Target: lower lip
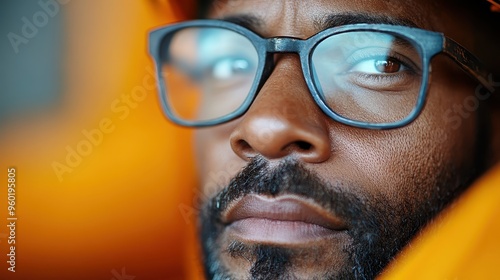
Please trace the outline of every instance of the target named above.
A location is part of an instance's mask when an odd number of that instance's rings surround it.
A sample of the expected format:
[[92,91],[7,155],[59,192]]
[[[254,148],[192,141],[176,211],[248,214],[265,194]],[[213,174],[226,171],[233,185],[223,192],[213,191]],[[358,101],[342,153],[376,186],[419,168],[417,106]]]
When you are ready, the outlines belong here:
[[262,243],[294,244],[304,243],[327,238],[334,235],[340,231],[331,230],[318,225],[299,221],[293,221],[275,220],[259,218],[248,218],[236,221],[231,224],[228,229],[234,233],[237,236],[247,241],[252,241]]

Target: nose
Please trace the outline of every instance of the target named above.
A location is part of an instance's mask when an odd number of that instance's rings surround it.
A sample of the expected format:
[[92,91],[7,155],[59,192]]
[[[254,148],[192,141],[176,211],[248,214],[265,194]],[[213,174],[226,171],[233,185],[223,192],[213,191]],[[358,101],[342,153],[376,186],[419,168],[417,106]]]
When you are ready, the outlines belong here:
[[306,85],[298,58],[292,55],[283,55],[276,63],[274,70],[261,89],[252,105],[233,130],[230,136],[230,143],[233,150],[240,158],[247,160],[259,155],[271,160],[292,156],[301,161],[311,163],[317,163],[325,161],[330,157],[331,148],[327,118],[315,103]]

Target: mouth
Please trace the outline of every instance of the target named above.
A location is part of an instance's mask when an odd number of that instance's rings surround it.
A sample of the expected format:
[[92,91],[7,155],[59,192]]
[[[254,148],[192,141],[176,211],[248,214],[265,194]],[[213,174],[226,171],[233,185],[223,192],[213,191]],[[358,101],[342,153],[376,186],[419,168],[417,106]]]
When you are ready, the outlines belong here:
[[243,197],[231,206],[223,213],[222,220],[225,225],[227,230],[232,234],[245,241],[268,244],[297,244],[306,243],[320,239],[333,237],[347,230],[345,222],[314,202],[295,195],[283,195],[276,197],[269,197],[251,194]]

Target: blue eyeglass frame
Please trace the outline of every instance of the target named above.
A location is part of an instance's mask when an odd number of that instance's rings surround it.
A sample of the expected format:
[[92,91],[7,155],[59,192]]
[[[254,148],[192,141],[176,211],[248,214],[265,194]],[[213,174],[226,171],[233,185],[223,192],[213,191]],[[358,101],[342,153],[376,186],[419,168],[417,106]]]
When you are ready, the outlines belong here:
[[[355,127],[369,129],[391,129],[403,127],[416,119],[424,107],[429,80],[431,59],[437,54],[442,53],[446,54],[465,71],[491,92],[495,91],[487,81],[488,71],[475,56],[462,46],[453,40],[440,33],[412,27],[386,24],[358,24],[346,25],[325,29],[306,39],[290,37],[280,37],[264,38],[244,27],[227,21],[217,20],[193,20],[162,27],[151,31],[149,35],[149,51],[155,63],[157,80],[162,108],[167,117],[176,124],[188,127],[205,127],[218,125],[235,119],[245,114],[249,108],[274,67],[272,54],[279,53],[298,53],[304,78],[312,97],[316,103],[326,115],[338,122]],[[312,76],[311,58],[313,49],[326,38],[338,34],[355,31],[372,31],[389,33],[412,42],[420,50],[422,61],[422,84],[417,102],[413,109],[407,117],[397,122],[385,123],[373,123],[351,120],[336,113],[326,105],[319,93]],[[194,27],[223,28],[237,33],[247,38],[253,45],[258,55],[258,64],[255,78],[247,97],[238,109],[231,113],[215,119],[203,121],[188,121],[177,117],[170,108],[167,98],[167,91],[161,71],[162,59],[162,48],[165,42],[168,43],[174,34],[180,30]]]

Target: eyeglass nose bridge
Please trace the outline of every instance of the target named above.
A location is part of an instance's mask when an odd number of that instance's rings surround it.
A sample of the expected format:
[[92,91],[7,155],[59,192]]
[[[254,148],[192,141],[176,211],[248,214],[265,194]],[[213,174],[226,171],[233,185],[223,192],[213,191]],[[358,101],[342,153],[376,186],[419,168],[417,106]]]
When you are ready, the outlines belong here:
[[[260,76],[255,92],[259,92],[269,77],[275,66],[273,60],[273,54],[282,53],[294,53],[298,54],[301,61],[301,67],[304,67],[303,54],[306,46],[307,40],[302,39],[294,37],[286,36],[279,36],[265,39],[265,49],[266,53],[263,71]],[[310,91],[311,89],[310,80],[308,77],[308,71],[303,71],[303,77],[308,85]],[[249,107],[251,104],[249,102]]]
[[267,40],[266,49],[267,52],[272,53],[299,53],[302,48],[302,43],[303,45],[304,40],[293,37],[274,37]]

